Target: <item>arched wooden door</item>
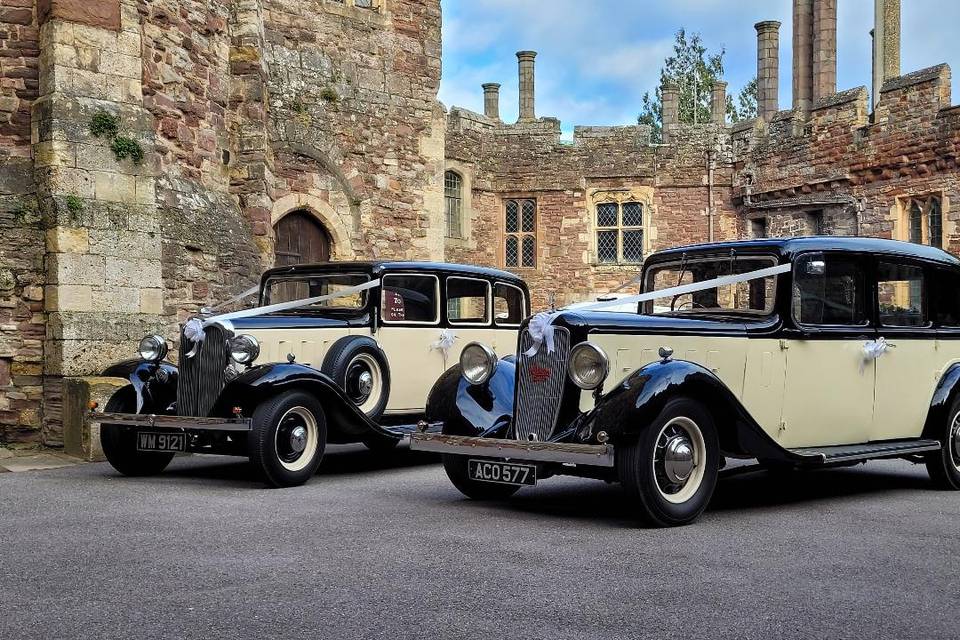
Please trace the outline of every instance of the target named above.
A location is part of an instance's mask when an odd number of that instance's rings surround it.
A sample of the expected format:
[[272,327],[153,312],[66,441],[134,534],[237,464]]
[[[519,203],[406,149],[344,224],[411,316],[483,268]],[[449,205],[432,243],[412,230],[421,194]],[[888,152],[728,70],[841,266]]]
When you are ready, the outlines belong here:
[[321,224],[309,213],[302,211],[295,211],[283,217],[275,227],[275,266],[282,266],[309,263],[327,262],[330,258],[330,241],[329,236]]

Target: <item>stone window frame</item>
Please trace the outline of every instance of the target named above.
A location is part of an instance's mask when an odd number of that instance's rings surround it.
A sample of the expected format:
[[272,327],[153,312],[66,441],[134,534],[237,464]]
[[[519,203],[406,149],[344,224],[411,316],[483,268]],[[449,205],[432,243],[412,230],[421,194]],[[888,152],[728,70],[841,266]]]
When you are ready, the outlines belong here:
[[445,179],[441,193],[443,197],[444,214],[442,219],[443,229],[441,234],[446,245],[467,249],[474,249],[472,222],[473,210],[473,188],[474,176],[473,165],[456,160],[446,159],[444,169],[444,177],[451,171],[459,175],[461,179],[461,233],[459,237],[448,236],[446,221]]
[[[368,16],[386,17],[389,13],[388,0],[367,0],[370,6],[365,6],[362,4],[357,4],[358,0],[323,0],[326,9],[339,15],[356,17],[359,15]],[[380,25],[385,24],[379,20],[374,23]]]
[[[455,239],[463,239],[464,186],[464,178],[458,171],[448,168],[444,173],[444,193],[445,237]],[[452,183],[452,178],[456,180],[455,187]]]
[[[500,206],[501,241],[499,253],[501,264],[506,269],[535,271],[539,269],[541,264],[540,253],[540,212],[538,199],[534,196],[523,194],[502,195]],[[515,233],[507,231],[507,209],[510,202],[516,202],[518,209],[518,229]],[[523,218],[523,202],[532,202],[534,219],[532,231],[524,231],[522,222]],[[526,264],[523,259],[523,245],[528,238],[533,238],[534,250],[533,265]],[[517,243],[517,264],[509,264],[507,260],[507,248],[510,238],[515,238]]]
[[[656,238],[656,228],[654,224],[656,217],[656,209],[653,203],[653,187],[619,187],[617,188],[594,188],[587,191],[588,227],[590,231],[589,249],[590,255],[589,261],[592,266],[609,268],[628,267],[635,267],[642,264],[644,259],[653,252],[653,242]],[[622,261],[622,244],[618,236],[618,260],[614,262],[600,262],[598,239],[598,231],[614,229],[621,233],[623,229],[642,231],[642,259],[638,262]],[[618,227],[598,227],[597,206],[616,202],[618,206]],[[621,225],[623,204],[635,202],[642,206],[642,224],[638,227],[625,227]]]
[[[898,198],[897,204],[898,214],[895,237],[900,240],[942,248],[946,246],[946,241],[950,236],[947,229],[949,202],[943,192],[935,191],[925,193],[909,195]],[[931,221],[936,207],[939,209],[939,242],[934,243]],[[919,221],[919,228],[915,225]]]

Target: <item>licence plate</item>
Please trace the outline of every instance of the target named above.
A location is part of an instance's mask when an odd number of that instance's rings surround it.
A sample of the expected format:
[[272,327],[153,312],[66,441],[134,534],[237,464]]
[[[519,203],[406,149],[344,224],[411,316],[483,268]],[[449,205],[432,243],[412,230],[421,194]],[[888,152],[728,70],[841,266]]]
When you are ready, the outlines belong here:
[[471,459],[468,462],[468,477],[473,480],[515,485],[536,485],[536,465],[518,464],[485,460]]
[[186,452],[185,439],[185,433],[140,432],[137,433],[137,451]]

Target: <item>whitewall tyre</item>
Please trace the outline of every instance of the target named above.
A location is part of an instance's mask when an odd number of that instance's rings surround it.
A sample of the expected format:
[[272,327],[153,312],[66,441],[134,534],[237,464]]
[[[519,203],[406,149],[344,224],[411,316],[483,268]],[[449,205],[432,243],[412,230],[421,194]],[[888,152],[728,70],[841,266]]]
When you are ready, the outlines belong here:
[[378,421],[385,411],[389,397],[390,387],[390,374],[386,356],[374,340],[366,336],[347,336],[337,341],[330,349],[325,358],[321,368],[322,372],[331,377],[355,406],[374,422]]
[[932,481],[937,488],[948,490],[960,490],[960,398],[953,401],[947,414],[946,422],[938,436],[943,445],[940,451],[932,452],[926,455],[926,466]]
[[267,400],[254,410],[251,432],[248,437],[248,451],[251,462],[257,467],[266,483],[275,487],[288,487],[304,484],[315,474],[324,454],[327,437],[327,428],[325,415],[319,403],[313,396],[301,391],[289,391]]
[[699,517],[711,499],[716,485],[719,467],[719,448],[715,424],[710,413],[700,402],[680,397],[668,401],[654,422],[634,441],[617,447],[616,466],[619,479],[642,519],[653,526],[665,527],[689,524]]

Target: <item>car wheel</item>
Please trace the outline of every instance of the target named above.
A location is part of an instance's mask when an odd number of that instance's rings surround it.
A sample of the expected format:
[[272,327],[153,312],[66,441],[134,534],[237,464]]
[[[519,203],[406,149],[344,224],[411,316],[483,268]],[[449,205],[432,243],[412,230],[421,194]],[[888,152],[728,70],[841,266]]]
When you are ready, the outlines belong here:
[[634,501],[642,518],[654,527],[677,526],[691,523],[703,512],[712,496],[717,481],[719,464],[719,449],[716,429],[711,415],[702,404],[687,398],[676,398],[669,401],[652,424],[635,441],[617,448],[616,466],[619,478],[628,494]]
[[520,487],[516,485],[501,484],[471,480],[468,475],[468,458],[464,456],[444,454],[442,460],[445,472],[452,483],[460,492],[469,498],[476,500],[496,500],[505,499],[517,492]]
[[325,359],[321,371],[331,377],[343,390],[347,396],[367,417],[376,422],[383,415],[388,402],[390,387],[390,376],[386,357],[374,340],[365,336],[349,336],[339,340],[332,346]]
[[[137,434],[136,428],[112,424],[100,424],[100,442],[106,458],[115,469],[126,476],[149,476],[161,473],[174,457],[174,453],[150,452],[142,452],[137,450],[136,442]],[[136,413],[136,392],[131,384],[116,391],[107,402],[104,412],[113,413]]]
[[929,453],[926,457],[926,466],[931,479],[938,488],[950,490],[960,490],[960,397],[952,402],[944,428],[939,438],[943,446],[939,451]]
[[325,415],[319,403],[312,395],[299,391],[288,391],[264,402],[255,409],[252,420],[252,429],[249,435],[248,448],[251,462],[258,467],[265,481],[275,487],[289,487],[303,484],[315,474],[325,450],[327,435]]

